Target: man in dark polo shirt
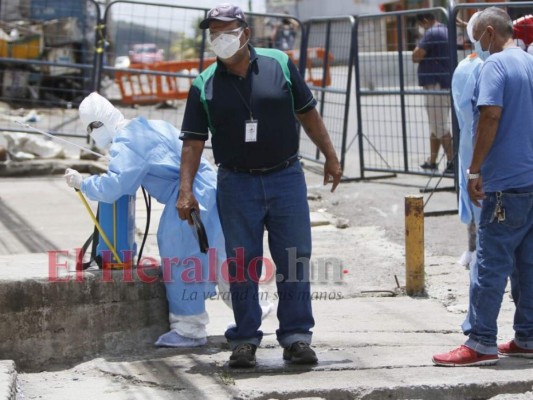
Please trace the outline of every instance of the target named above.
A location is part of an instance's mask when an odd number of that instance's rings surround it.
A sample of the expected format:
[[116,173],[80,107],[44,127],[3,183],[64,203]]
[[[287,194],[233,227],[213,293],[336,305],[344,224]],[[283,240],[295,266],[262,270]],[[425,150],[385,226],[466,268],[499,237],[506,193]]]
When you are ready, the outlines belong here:
[[422,164],[420,168],[431,170],[437,169],[437,158],[441,145],[447,157],[447,165],[444,173],[454,174],[452,139],[449,126],[450,104],[450,94],[438,94],[434,92],[450,88],[451,81],[449,47],[447,26],[437,21],[435,16],[431,13],[417,14],[417,22],[425,31],[417,47],[413,50],[412,57],[413,62],[418,64],[418,83],[428,92],[425,96],[425,105],[428,117],[430,130],[430,158]]
[[301,123],[307,134],[325,156],[324,183],[332,182],[332,192],[340,182],[342,171],[327,131],[315,107],[316,101],[298,72],[285,53],[272,49],[256,49],[249,44],[251,33],[240,8],[229,4],[222,4],[210,10],[200,27],[209,30],[207,35],[218,60],[195,79],[189,93],[181,133],[183,141],[180,190],[177,205],[180,217],[191,221],[190,210],[198,207],[192,188],[202,152],[210,130],[215,161],[218,166],[217,197],[219,212],[226,243],[231,294],[236,326],[227,330],[225,334],[232,350],[229,367],[252,367],[256,364],[255,352],[262,339],[261,312],[258,301],[258,282],[264,263],[266,268],[272,268],[272,262],[263,260],[263,236],[265,227],[268,232],[269,248],[276,271],[279,328],[276,332],[278,341],[284,349],[283,358],[292,363],[312,364],[317,362],[316,353],[310,348],[313,320],[309,276],[309,262],[311,255],[311,231],[305,179],[298,157],[297,119]]

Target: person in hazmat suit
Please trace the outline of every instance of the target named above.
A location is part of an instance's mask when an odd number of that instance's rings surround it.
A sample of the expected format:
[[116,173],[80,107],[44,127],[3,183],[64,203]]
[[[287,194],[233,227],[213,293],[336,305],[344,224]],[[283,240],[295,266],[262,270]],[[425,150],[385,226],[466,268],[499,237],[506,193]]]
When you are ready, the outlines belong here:
[[[79,106],[80,118],[97,147],[108,150],[110,160],[107,173],[84,178],[77,170],[66,169],[65,178],[68,185],[79,190],[92,200],[108,203],[113,203],[124,195],[134,195],[141,185],[159,202],[165,205],[158,228],[157,239],[162,266],[168,260],[181,260],[170,264],[172,279],[164,279],[169,309],[170,331],[160,336],[154,345],[169,347],[196,347],[207,343],[206,326],[209,320],[204,301],[215,294],[215,282],[210,278],[215,267],[219,292],[230,307],[229,284],[219,269],[226,259],[224,240],[216,205],[216,173],[211,165],[202,158],[194,183],[194,192],[198,200],[200,217],[204,224],[211,249],[216,249],[216,260],[212,260],[202,252],[192,228],[187,221],[180,220],[175,206],[180,181],[181,143],[178,130],[172,125],[162,120],[148,120],[141,116],[129,120],[105,98],[94,92],[85,98]],[[191,266],[181,261],[188,259],[198,261],[201,266],[200,279],[182,279],[182,272]],[[267,301],[262,301],[263,318],[271,311],[272,305]]]

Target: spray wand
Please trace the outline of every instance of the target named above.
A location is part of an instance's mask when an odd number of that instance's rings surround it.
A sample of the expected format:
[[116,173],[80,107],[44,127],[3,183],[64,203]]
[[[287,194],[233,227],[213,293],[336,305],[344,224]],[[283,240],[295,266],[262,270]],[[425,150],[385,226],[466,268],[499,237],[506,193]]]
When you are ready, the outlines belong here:
[[83,146],[82,146],[70,141],[54,135],[50,133],[43,130],[41,130],[21,121],[14,121],[18,124],[24,127],[32,130],[36,132],[44,135],[54,140],[59,141],[78,148],[82,150],[90,153],[97,156],[107,158],[105,155],[101,154]]

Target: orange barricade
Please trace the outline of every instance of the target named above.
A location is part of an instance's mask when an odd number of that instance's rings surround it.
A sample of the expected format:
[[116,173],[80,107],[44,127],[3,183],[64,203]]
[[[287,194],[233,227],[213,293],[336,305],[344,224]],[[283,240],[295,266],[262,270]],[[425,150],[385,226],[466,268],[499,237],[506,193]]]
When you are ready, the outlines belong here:
[[152,104],[158,102],[156,90],[157,87],[156,82],[157,77],[149,73],[153,68],[154,64],[131,64],[128,68],[133,69],[145,70],[143,71],[128,72],[122,71],[115,71],[115,80],[119,87],[123,103],[128,105],[139,104]]
[[[159,62],[155,64],[154,69],[159,72],[180,73],[190,75],[190,77],[162,76],[158,76],[156,88],[157,94],[159,101],[182,99],[186,99],[192,82],[198,73],[200,60],[198,59],[192,59],[193,60]],[[216,61],[216,58],[209,58],[204,59],[203,66],[204,69]]]
[[[115,71],[115,80],[118,84],[122,99],[122,103],[126,105],[143,104],[153,104],[170,100],[186,99],[191,85],[199,70],[200,59],[191,59],[180,61],[166,61],[150,64],[131,64],[129,69],[138,70],[129,72],[123,71]],[[321,48],[309,48],[307,52],[306,71],[306,82],[316,86],[322,86],[322,75],[325,50]],[[333,56],[329,52],[326,66],[326,86],[331,85],[330,66]],[[299,50],[290,50],[286,52],[293,63],[298,64]],[[180,73],[186,76],[181,77],[162,75],[155,75],[150,72],[165,73]],[[216,58],[206,58],[203,64],[204,69],[216,61]]]
[[[170,100],[186,99],[191,85],[194,78],[198,72],[200,63],[199,59],[193,59],[181,61],[166,61],[150,64],[131,64],[129,69],[137,69],[143,71],[115,71],[115,80],[118,84],[122,99],[123,104],[127,105],[140,104],[152,104]],[[159,75],[155,75],[150,72],[166,73],[179,73],[190,75],[190,77],[182,77]],[[204,68],[215,62],[215,58],[204,59]]]
[[[305,81],[315,86],[321,87],[323,84],[322,72],[325,68],[325,86],[329,86],[331,84],[330,65],[334,58],[329,51],[325,67],[323,64],[324,62],[325,48],[308,48],[307,51]],[[288,50],[286,52],[291,60],[298,66],[300,51],[298,50]]]

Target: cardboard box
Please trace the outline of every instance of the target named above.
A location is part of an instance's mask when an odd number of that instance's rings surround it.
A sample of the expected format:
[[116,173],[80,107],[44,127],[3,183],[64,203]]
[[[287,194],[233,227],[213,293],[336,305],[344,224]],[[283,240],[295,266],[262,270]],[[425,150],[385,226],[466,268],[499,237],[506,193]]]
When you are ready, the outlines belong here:
[[11,69],[6,69],[3,74],[2,95],[7,98],[14,99],[22,99],[27,97],[28,91],[28,84],[30,72],[26,71]]
[[83,40],[82,32],[78,25],[78,19],[73,17],[57,19],[44,22],[43,27],[44,42],[46,46],[61,46],[67,44],[78,43]]
[[[62,47],[60,48],[50,48],[47,52],[46,61],[57,63],[64,63],[73,64],[76,62],[75,58],[74,49],[71,47]],[[77,68],[48,65],[43,67],[43,72],[51,76],[55,76],[67,74],[75,74],[81,71]]]
[[20,59],[36,59],[40,57],[43,49],[43,41],[41,35],[34,33],[28,33],[15,39],[7,35],[0,35],[0,57]]

